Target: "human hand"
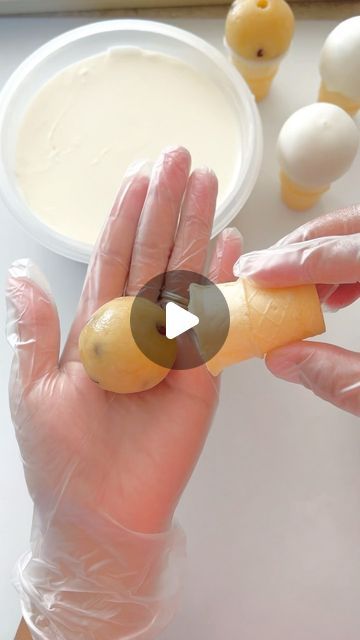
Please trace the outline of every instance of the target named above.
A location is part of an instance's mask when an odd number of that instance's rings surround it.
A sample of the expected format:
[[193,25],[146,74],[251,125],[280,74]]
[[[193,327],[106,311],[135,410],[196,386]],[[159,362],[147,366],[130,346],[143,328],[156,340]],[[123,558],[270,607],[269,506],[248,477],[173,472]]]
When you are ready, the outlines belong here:
[[[180,535],[170,528],[174,510],[203,446],[217,402],[219,385],[202,366],[192,370],[173,370],[160,385],[141,394],[117,395],[102,390],[88,378],[79,359],[78,340],[82,327],[95,310],[109,300],[120,295],[134,295],[152,277],[167,270],[184,269],[199,272],[203,270],[212,226],[217,190],[216,177],[207,170],[196,170],[189,178],[190,156],[186,150],[179,148],[165,153],[154,166],[150,180],[144,168],[132,171],[124,180],[110,217],[92,257],[76,316],[62,355],[59,360],[60,331],[57,310],[43,278],[32,279],[37,269],[27,261],[19,261],[11,267],[7,293],[9,312],[8,335],[15,352],[10,387],[11,412],[23,461],[26,480],[35,508],[31,553],[18,564],[18,582],[26,620],[35,639],[50,640],[143,638],[154,637],[168,620],[170,605],[164,606],[167,586],[162,594],[154,587],[165,555],[173,553]],[[231,279],[232,267],[240,252],[240,236],[235,230],[225,230],[218,242],[209,277],[218,281]]]
[[[320,299],[325,309],[335,311],[350,304],[360,297],[360,204],[316,219],[302,226],[267,250],[253,252],[243,256],[234,267],[234,273],[254,280],[260,287],[281,287],[311,283],[316,283]],[[304,385],[320,397],[360,417],[360,354],[331,345],[317,342],[304,341],[274,350],[266,356],[266,365],[273,374],[288,381]]]

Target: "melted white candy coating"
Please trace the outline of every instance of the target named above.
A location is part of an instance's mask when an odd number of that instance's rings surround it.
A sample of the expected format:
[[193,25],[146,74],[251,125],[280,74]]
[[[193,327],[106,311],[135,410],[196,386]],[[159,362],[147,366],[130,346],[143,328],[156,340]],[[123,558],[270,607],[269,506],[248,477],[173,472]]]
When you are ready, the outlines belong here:
[[328,90],[339,93],[356,102],[360,102],[360,16],[356,16],[340,23],[328,36],[323,46],[320,57],[320,72],[323,82]]
[[319,188],[327,186],[333,181],[342,176],[350,167],[356,155],[359,144],[359,132],[351,117],[343,110],[335,105],[324,103],[316,103],[302,108],[290,116],[281,129],[278,140],[278,157],[281,168],[291,180],[297,184],[306,188]]
[[30,207],[46,224],[62,234],[78,241],[93,244],[112,206],[122,178],[129,164],[142,159],[155,160],[164,147],[182,145],[190,150],[194,166],[207,165],[215,171],[219,180],[219,202],[223,201],[232,188],[241,154],[241,140],[237,112],[222,87],[202,73],[176,58],[135,48],[116,48],[67,67],[44,85],[29,106],[19,132],[17,147],[16,169],[19,185]]

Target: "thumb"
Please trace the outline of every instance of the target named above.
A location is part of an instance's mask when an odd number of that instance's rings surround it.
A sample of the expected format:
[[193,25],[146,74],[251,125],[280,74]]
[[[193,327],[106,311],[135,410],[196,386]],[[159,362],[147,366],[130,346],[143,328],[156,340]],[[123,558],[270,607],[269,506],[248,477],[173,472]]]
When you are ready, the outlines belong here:
[[356,353],[329,344],[307,341],[309,342],[301,342],[279,348],[266,355],[266,364],[269,370],[276,376],[285,380],[299,384],[311,390],[318,396],[342,409],[354,414],[360,417],[360,354]]
[[243,244],[243,237],[239,230],[235,227],[228,227],[223,230],[217,240],[214,252],[210,264],[208,278],[215,283],[221,283],[234,280],[233,269],[234,264],[239,258],[242,252]]
[[275,246],[266,250],[257,251],[241,256],[234,266],[234,274],[255,280],[260,286],[269,287],[284,287],[312,283],[336,284],[360,282],[360,232],[349,236],[330,236],[282,246]]
[[57,367],[60,347],[60,336],[59,321],[56,307],[52,299],[49,286],[41,271],[30,260],[22,259],[16,261],[11,265],[6,289],[7,315],[7,321],[6,328],[8,341],[15,353],[14,363],[15,371],[21,385],[25,387],[32,384],[47,373]]

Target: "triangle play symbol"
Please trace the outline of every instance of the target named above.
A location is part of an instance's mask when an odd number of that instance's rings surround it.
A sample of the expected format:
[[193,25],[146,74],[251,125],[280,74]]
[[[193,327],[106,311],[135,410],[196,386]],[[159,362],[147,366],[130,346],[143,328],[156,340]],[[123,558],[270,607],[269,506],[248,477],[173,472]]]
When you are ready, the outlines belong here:
[[165,309],[166,315],[166,337],[169,339],[173,339],[199,324],[199,318],[195,315],[172,302],[168,302]]

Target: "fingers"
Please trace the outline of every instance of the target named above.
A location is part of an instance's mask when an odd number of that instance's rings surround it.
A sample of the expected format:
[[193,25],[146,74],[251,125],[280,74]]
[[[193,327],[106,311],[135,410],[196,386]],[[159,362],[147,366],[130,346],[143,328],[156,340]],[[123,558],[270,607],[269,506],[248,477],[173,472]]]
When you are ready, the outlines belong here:
[[139,165],[133,165],[124,179],[111,213],[92,255],[78,309],[63,352],[61,363],[73,360],[78,360],[78,342],[80,333],[83,327],[94,311],[111,299],[122,295],[129,272],[133,245],[139,220],[144,203],[149,183],[149,166],[143,163]]
[[185,195],[173,250],[169,260],[168,270],[189,270],[198,273],[202,273],[205,262],[213,224],[218,186],[217,179],[212,170],[202,169],[197,169],[192,174],[189,179]]
[[234,267],[234,273],[254,280],[261,286],[268,286],[281,287],[311,283],[335,284],[354,283],[360,280],[360,232],[347,236],[332,236],[271,248],[267,250],[250,253],[241,257]]
[[168,265],[168,269],[163,286],[163,290],[172,292],[186,299],[188,298],[188,280],[180,273],[184,270],[193,272],[197,274],[202,274],[204,269],[210,240],[216,203],[217,191],[217,179],[211,170],[199,169],[193,172],[189,179],[187,186],[173,248]]
[[354,353],[338,347],[326,344],[313,342],[301,342],[274,350],[266,356],[266,364],[269,370],[276,376],[285,380],[299,384],[311,390],[318,396],[342,409],[354,414],[360,417],[360,354]]
[[58,314],[50,293],[49,286],[39,269],[30,261],[25,259],[14,262],[9,271],[9,276],[6,291],[7,313],[7,338],[15,353],[15,359],[14,363],[16,376],[20,378],[21,387],[24,389],[58,367],[58,362],[60,343],[60,334]]
[[238,259],[241,254],[243,245],[243,237],[236,227],[232,227],[230,228],[226,228],[220,235],[217,241],[214,253],[210,265],[208,278],[215,283],[220,283],[234,280],[233,269],[234,264]]
[[360,232],[360,204],[356,204],[346,208],[338,210],[315,219],[301,226],[275,244],[276,247],[297,242],[301,242],[306,240],[310,240],[314,238],[327,236],[346,235]]
[[[346,266],[346,273],[353,270],[346,257],[348,239],[340,236],[353,235],[357,236],[352,242],[353,251],[356,259],[360,228],[360,203],[334,212],[318,218],[307,223],[285,237],[268,250],[252,253],[245,256],[234,267],[234,274],[251,278],[263,286],[285,286],[309,282],[334,284],[339,283],[353,283],[357,281],[358,277],[347,280],[344,273],[344,262]],[[319,294],[321,300],[329,299],[334,289],[320,285]],[[342,260],[342,277],[336,278],[338,258]],[[340,254],[330,253],[337,246],[343,249]],[[323,268],[322,260],[332,261],[328,264],[326,269]],[[317,252],[313,251],[314,247],[318,247]],[[317,243],[316,238],[323,238]],[[321,273],[315,277],[314,272]],[[297,255],[297,246],[300,252]],[[323,274],[324,280],[319,276]],[[333,261],[336,260],[336,267]]]
[[334,291],[330,291],[326,298],[324,306],[325,310],[330,311],[336,311],[349,305],[356,301],[360,296],[360,282],[355,282],[357,283],[344,284],[337,286]]
[[[136,295],[143,286],[151,279],[167,270],[169,257],[173,248],[180,210],[188,179],[191,159],[187,150],[180,147],[164,152],[154,166],[147,195],[137,231],[134,246],[126,292],[127,295]],[[155,301],[158,296],[161,282],[157,290],[151,295]]]
[[129,270],[133,246],[137,228],[149,185],[151,166],[147,164],[140,164],[138,169],[135,164],[130,170],[136,173],[126,175],[103,232],[100,237],[91,261],[84,287],[81,303],[83,307],[90,303],[91,313],[100,306],[114,297],[122,295],[124,290]]

